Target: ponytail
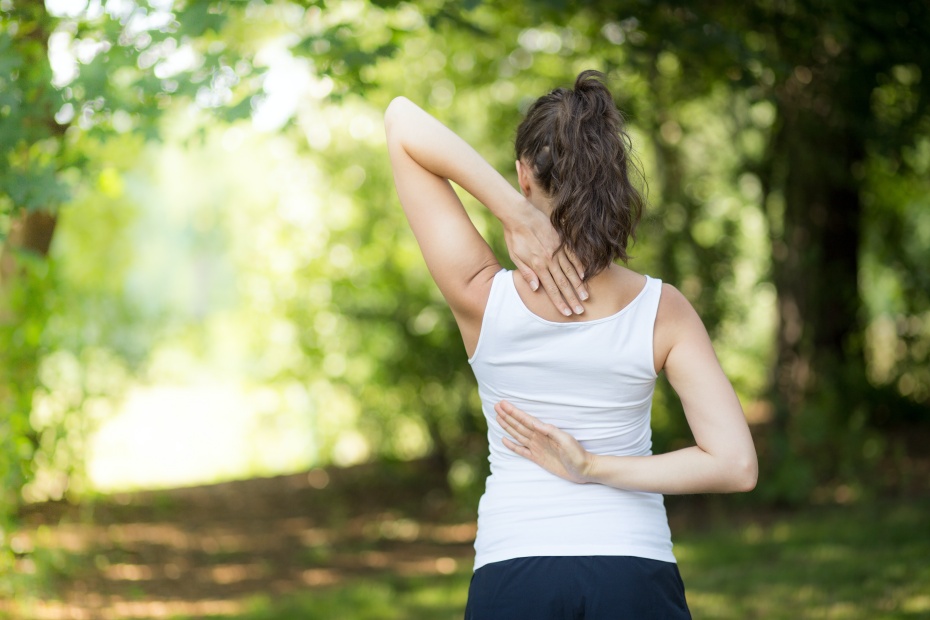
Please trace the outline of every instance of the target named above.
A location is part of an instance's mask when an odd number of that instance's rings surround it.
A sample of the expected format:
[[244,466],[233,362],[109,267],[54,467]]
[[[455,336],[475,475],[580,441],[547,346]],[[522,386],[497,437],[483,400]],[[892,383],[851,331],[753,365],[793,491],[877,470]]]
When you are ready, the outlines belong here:
[[552,204],[551,222],[560,235],[563,246],[567,246],[582,263],[586,278],[596,275],[617,259],[628,261],[627,247],[629,238],[635,239],[635,229],[642,215],[645,199],[630,180],[630,172],[640,174],[630,159],[631,143],[611,94],[604,83],[605,75],[593,69],[579,73],[572,90],[558,88],[534,101],[518,129],[515,147],[517,157],[530,165],[537,183],[548,196]]

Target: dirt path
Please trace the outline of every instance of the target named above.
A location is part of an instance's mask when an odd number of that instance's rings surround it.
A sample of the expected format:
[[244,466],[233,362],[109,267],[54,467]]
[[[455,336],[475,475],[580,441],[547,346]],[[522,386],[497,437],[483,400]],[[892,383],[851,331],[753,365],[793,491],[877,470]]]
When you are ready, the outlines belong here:
[[366,466],[167,490],[114,495],[94,504],[91,518],[80,518],[81,508],[60,503],[29,505],[23,515],[27,527],[17,535],[18,547],[27,551],[21,561],[22,569],[29,570],[29,548],[51,549],[64,564],[50,588],[49,596],[31,609],[28,617],[90,619],[167,617],[177,615],[232,614],[242,610],[244,601],[254,594],[278,595],[302,589],[327,588],[359,576],[447,574],[472,565],[475,522],[454,507],[440,477],[423,462],[374,467]]
[[[301,590],[331,588],[360,577],[439,575],[470,569],[473,561],[474,514],[452,501],[444,483],[444,472],[425,461],[325,470],[184,488],[113,495],[83,506],[49,503],[26,506],[23,512],[24,529],[13,535],[13,548],[22,552],[18,568],[27,572],[40,552],[47,558],[38,562],[51,574],[46,596],[27,613],[14,618],[98,620],[235,614],[243,611],[246,600],[257,595],[276,596]],[[930,434],[925,429],[899,436],[874,474],[875,486],[896,497],[926,497],[930,465],[925,449]],[[698,530],[716,523],[766,523],[781,516],[779,509],[720,502],[713,496],[666,497],[672,531]],[[846,485],[827,486],[817,504],[845,503]],[[0,612],[16,607],[11,601],[0,601]]]

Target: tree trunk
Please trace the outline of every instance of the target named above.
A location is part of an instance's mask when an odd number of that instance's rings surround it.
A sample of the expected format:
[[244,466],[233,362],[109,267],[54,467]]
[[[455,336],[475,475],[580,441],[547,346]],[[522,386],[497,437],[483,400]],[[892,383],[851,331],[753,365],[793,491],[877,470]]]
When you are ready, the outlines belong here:
[[863,211],[854,170],[865,157],[864,137],[852,120],[868,117],[868,84],[850,84],[854,72],[840,71],[850,79],[822,79],[821,83],[807,86],[790,77],[778,95],[779,126],[774,135],[771,154],[774,166],[766,185],[784,198],[766,201],[773,246],[772,274],[778,301],[777,355],[772,378],[775,429],[783,449],[772,459],[777,462],[801,456],[822,473],[836,473],[836,458],[855,438],[847,433],[854,424],[854,416],[868,416],[863,406],[866,385],[861,304],[858,286],[859,252]]
[[17,216],[11,225],[9,235],[0,255],[0,285],[4,285],[14,278],[17,270],[15,255],[15,251],[24,250],[41,257],[47,256],[51,243],[58,217],[50,213],[43,211],[26,211]]

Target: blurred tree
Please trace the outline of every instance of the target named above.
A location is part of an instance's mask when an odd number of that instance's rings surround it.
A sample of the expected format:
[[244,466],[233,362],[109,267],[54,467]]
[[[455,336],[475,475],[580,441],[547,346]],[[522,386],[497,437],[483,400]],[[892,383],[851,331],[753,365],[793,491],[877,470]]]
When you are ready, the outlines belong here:
[[[173,98],[192,98],[205,107],[222,107],[227,119],[250,114],[250,98],[237,96],[239,89],[251,94],[246,87],[237,89],[241,77],[252,73],[252,67],[236,45],[241,38],[219,34],[228,17],[218,3],[190,2],[172,10],[133,3],[55,3],[56,13],[50,13],[44,2],[4,2],[0,2],[0,243],[0,426],[3,445],[0,451],[0,528],[9,531],[24,482],[31,476],[34,454],[42,441],[30,422],[40,354],[49,344],[43,334],[50,306],[54,304],[54,280],[45,261],[54,235],[58,208],[76,186],[95,180],[113,185],[115,169],[85,156],[90,142],[133,131],[150,137],[157,134],[159,117]],[[12,566],[6,537],[1,536],[0,573]],[[51,436],[59,436],[58,429],[49,429]]]
[[[778,294],[779,324],[773,387],[777,427],[792,451],[774,455],[783,465],[801,456],[814,465],[831,469],[837,465],[826,448],[830,442],[839,443],[841,460],[863,457],[861,445],[842,446],[844,440],[861,441],[858,429],[863,420],[875,421],[875,395],[867,380],[864,350],[866,316],[860,279],[865,227],[897,219],[893,211],[866,213],[863,208],[864,169],[870,157],[889,155],[897,160],[927,130],[930,106],[930,83],[919,75],[930,67],[930,50],[919,42],[930,38],[930,10],[924,2],[901,3],[892,9],[871,2],[811,2],[753,3],[743,12],[710,12],[705,27],[723,29],[740,42],[742,63],[720,68],[747,76],[763,97],[774,104],[777,116],[763,157],[754,170],[761,178],[773,249],[772,278]],[[882,107],[881,91],[890,81],[898,87],[894,113]]]
[[[720,84],[742,91],[751,103],[769,102],[776,112],[760,158],[746,158],[743,169],[759,178],[772,244],[772,278],[777,291],[779,316],[776,360],[771,378],[777,439],[784,448],[772,457],[783,466],[803,455],[802,463],[835,464],[826,446],[874,415],[875,401],[866,378],[864,347],[865,318],[859,281],[864,227],[869,224],[862,206],[864,167],[870,156],[882,155],[908,166],[903,155],[920,143],[927,129],[930,83],[921,75],[930,68],[930,10],[924,2],[906,2],[891,8],[866,1],[753,2],[736,11],[730,5],[659,1],[579,3],[547,0],[535,3],[538,19],[558,25],[567,13],[590,12],[604,36],[625,49],[617,63],[648,78],[655,108],[643,116],[649,126],[674,132],[669,116],[680,99],[706,98]],[[676,150],[658,140],[657,156],[664,201],[683,203],[688,214],[698,207],[682,192]],[[595,58],[618,58],[601,44],[586,52]],[[891,210],[869,216],[887,224],[897,219]],[[693,273],[705,273],[705,257],[699,251]],[[781,490],[788,491],[797,481],[797,471],[791,471]],[[683,77],[674,81],[655,79],[671,72]],[[588,31],[591,42],[598,41],[598,31]],[[796,491],[805,494],[809,478]],[[890,246],[887,251],[901,257],[900,251]]]
[[[407,19],[408,26],[394,25],[378,11],[367,24],[335,23],[305,38],[294,50],[312,55],[318,70],[336,80],[338,96],[357,91],[377,101],[380,86],[410,93],[431,71],[398,81],[373,69],[382,55],[393,55],[415,64],[406,47],[442,57],[442,69],[426,98],[433,104],[444,100],[438,93],[487,92],[480,104],[499,131],[510,133],[515,117],[505,112],[507,84],[521,92],[541,92],[556,82],[568,82],[579,68],[593,64],[626,75],[623,105],[651,138],[660,193],[659,217],[675,223],[658,235],[656,257],[666,277],[677,282],[694,298],[712,334],[733,305],[752,306],[751,300],[736,301],[726,283],[733,277],[734,236],[745,216],[737,212],[714,223],[703,214],[711,162],[696,162],[682,150],[682,133],[701,131],[685,114],[689,102],[703,103],[731,122],[727,130],[737,162],[728,171],[765,217],[771,248],[771,279],[777,295],[778,323],[770,383],[775,425],[766,462],[777,469],[773,493],[804,497],[820,474],[833,473],[864,456],[864,427],[904,409],[898,391],[875,391],[867,380],[865,348],[868,317],[860,281],[862,252],[879,245],[903,267],[896,276],[912,290],[925,280],[910,243],[864,243],[863,228],[874,225],[900,237],[902,216],[895,208],[863,210],[868,162],[879,156],[915,170],[926,168],[918,149],[927,132],[928,81],[920,76],[930,65],[930,54],[922,43],[930,34],[930,12],[922,2],[905,3],[890,11],[866,1],[755,2],[736,12],[731,6],[658,1],[591,3],[547,0],[533,3],[534,11],[495,2],[439,3],[416,8],[390,3],[373,3]],[[426,25],[441,37],[424,46],[415,45]],[[918,289],[910,307],[913,317],[926,310]],[[553,71],[541,62],[549,55],[563,58],[563,64]],[[412,358],[392,368],[409,368]],[[909,372],[904,386],[916,383]]]

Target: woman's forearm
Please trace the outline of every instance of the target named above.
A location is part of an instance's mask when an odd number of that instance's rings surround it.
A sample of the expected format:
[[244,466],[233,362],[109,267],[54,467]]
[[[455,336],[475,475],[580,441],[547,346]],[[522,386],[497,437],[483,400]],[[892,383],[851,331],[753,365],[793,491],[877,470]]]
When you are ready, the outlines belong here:
[[483,204],[507,227],[514,226],[527,217],[528,210],[533,208],[515,188],[466,142],[432,116],[404,97],[396,97],[385,112],[387,139],[397,141],[411,158],[427,170],[440,177],[448,179],[459,185]]
[[576,483],[595,483],[626,490],[668,494],[678,494],[749,491],[755,486],[757,471],[756,454],[751,442],[735,442],[713,453],[696,446],[658,455],[638,456],[595,455],[588,451],[570,434],[551,424],[545,423],[505,401],[495,404],[496,419],[507,435],[502,439],[505,446],[558,476]]
[[642,456],[624,456],[590,455],[584,478],[585,482],[597,483],[621,489],[668,494],[745,492],[753,489],[756,483],[758,469],[755,454],[716,456],[694,446],[665,454]]

